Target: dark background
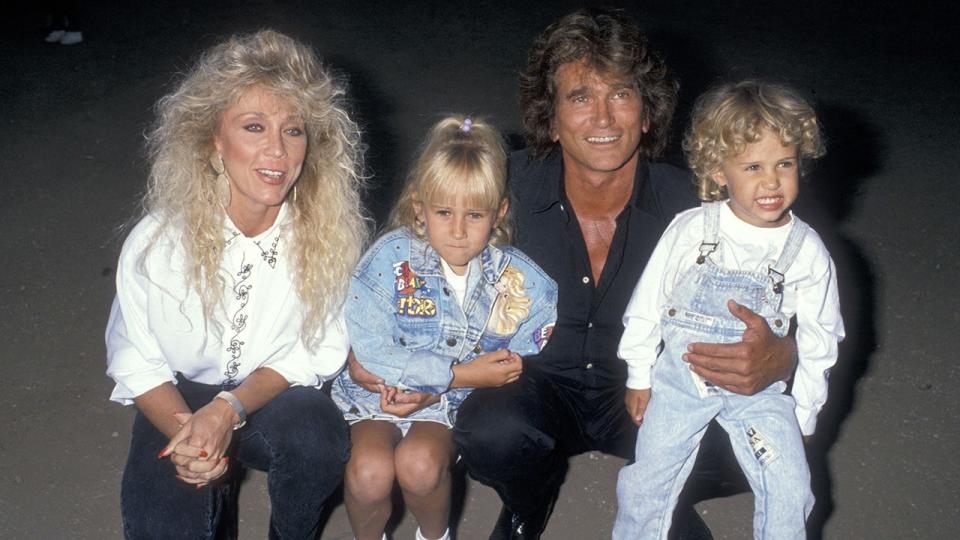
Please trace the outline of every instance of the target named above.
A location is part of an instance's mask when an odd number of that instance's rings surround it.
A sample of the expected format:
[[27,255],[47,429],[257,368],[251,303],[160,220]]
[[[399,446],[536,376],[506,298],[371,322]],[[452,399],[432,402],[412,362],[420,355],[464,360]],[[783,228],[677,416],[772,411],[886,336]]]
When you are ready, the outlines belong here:
[[[81,3],[83,43],[72,46],[45,43],[42,10],[27,3],[5,8],[0,31],[0,367],[0,538],[119,538],[118,491],[133,411],[107,401],[112,384],[105,376],[103,332],[113,292],[114,267],[123,235],[117,228],[134,218],[146,171],[142,142],[153,104],[202,50],[233,33],[272,27],[313,45],[324,59],[349,80],[357,118],[364,127],[373,184],[368,199],[371,210],[383,216],[427,127],[446,111],[485,116],[517,141],[516,77],[531,41],[549,22],[585,3],[332,1],[328,2],[124,2],[116,0]],[[837,264],[847,332],[811,458],[818,504],[810,525],[811,537],[890,538],[954,537],[959,529],[957,357],[959,319],[953,282],[958,272],[958,228],[952,220],[958,167],[957,6],[946,2],[643,2],[624,3],[681,80],[681,105],[674,122],[675,143],[686,124],[691,101],[709,85],[723,79],[759,76],[793,84],[815,101],[827,135],[828,151],[802,189],[797,211],[821,232]],[[615,510],[614,482],[622,460],[592,453],[576,458],[547,533],[548,538],[608,538]],[[460,538],[484,538],[500,507],[491,491],[470,481],[464,485]],[[749,536],[751,497],[744,495],[699,506],[719,539]],[[267,504],[262,474],[252,474],[242,500],[244,537],[264,537]],[[341,505],[334,510],[323,538],[351,538]],[[411,537],[415,526],[408,515],[400,521],[397,538]],[[683,162],[676,143],[664,159]]]

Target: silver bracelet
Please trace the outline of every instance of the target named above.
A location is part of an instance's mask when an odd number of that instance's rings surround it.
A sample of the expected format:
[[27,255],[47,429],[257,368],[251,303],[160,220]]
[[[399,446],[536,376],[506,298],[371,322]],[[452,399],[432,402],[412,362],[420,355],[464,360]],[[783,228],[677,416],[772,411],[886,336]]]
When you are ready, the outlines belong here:
[[232,427],[234,431],[244,426],[246,422],[246,411],[243,405],[235,395],[228,391],[220,391],[214,398],[219,398],[227,402],[237,414],[240,420]]

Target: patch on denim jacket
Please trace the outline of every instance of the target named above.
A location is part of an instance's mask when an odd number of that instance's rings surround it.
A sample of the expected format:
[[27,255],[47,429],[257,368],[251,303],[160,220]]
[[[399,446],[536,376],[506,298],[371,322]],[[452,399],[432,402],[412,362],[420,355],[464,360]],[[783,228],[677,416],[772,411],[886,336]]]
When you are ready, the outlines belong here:
[[437,313],[436,304],[434,300],[427,297],[402,296],[397,299],[397,311],[399,315],[404,315],[414,317],[434,317]]
[[412,317],[434,317],[437,313],[437,308],[435,300],[426,296],[414,296],[419,291],[429,291],[426,287],[426,281],[414,273],[410,268],[408,260],[393,264],[395,278],[395,295],[397,306],[397,314]]
[[749,443],[755,458],[763,468],[780,456],[775,448],[769,443],[762,434],[753,427],[748,427],[746,433],[748,437]]
[[554,328],[555,323],[551,323],[544,326],[534,332],[533,338],[539,350],[542,350],[547,344]]
[[395,285],[396,284],[395,290],[397,295],[412,295],[415,291],[424,287],[426,282],[411,270],[408,261],[403,261],[393,264],[394,274],[396,277]]

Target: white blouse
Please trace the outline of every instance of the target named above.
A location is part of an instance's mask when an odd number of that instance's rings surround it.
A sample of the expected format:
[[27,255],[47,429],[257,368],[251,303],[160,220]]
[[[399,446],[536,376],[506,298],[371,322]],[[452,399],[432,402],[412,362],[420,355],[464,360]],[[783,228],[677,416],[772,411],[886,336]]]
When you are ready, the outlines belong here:
[[244,237],[228,219],[224,230],[226,241],[220,273],[226,285],[221,301],[214,309],[210,323],[205,323],[200,297],[186,282],[185,254],[177,230],[166,231],[155,237],[160,222],[150,214],[137,224],[123,245],[117,269],[117,289],[105,335],[107,350],[107,374],[117,382],[110,399],[123,404],[131,404],[134,398],[168,381],[175,383],[178,372],[191,381],[207,384],[238,384],[260,366],[273,369],[293,385],[318,386],[341,371],[349,348],[342,313],[328,320],[318,332],[315,350],[308,350],[300,339],[303,319],[302,305],[292,278],[289,247],[293,232],[285,204],[272,227],[254,238]]

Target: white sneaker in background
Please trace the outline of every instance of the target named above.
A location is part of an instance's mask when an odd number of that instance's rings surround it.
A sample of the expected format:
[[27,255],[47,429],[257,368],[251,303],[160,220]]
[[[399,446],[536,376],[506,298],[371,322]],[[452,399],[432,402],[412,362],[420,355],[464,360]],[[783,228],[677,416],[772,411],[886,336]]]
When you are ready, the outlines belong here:
[[49,43],[53,43],[60,42],[64,37],[67,33],[65,30],[53,30],[46,36],[45,41]]
[[61,45],[69,45],[81,43],[83,41],[82,32],[75,32],[69,31],[64,34],[59,41]]

